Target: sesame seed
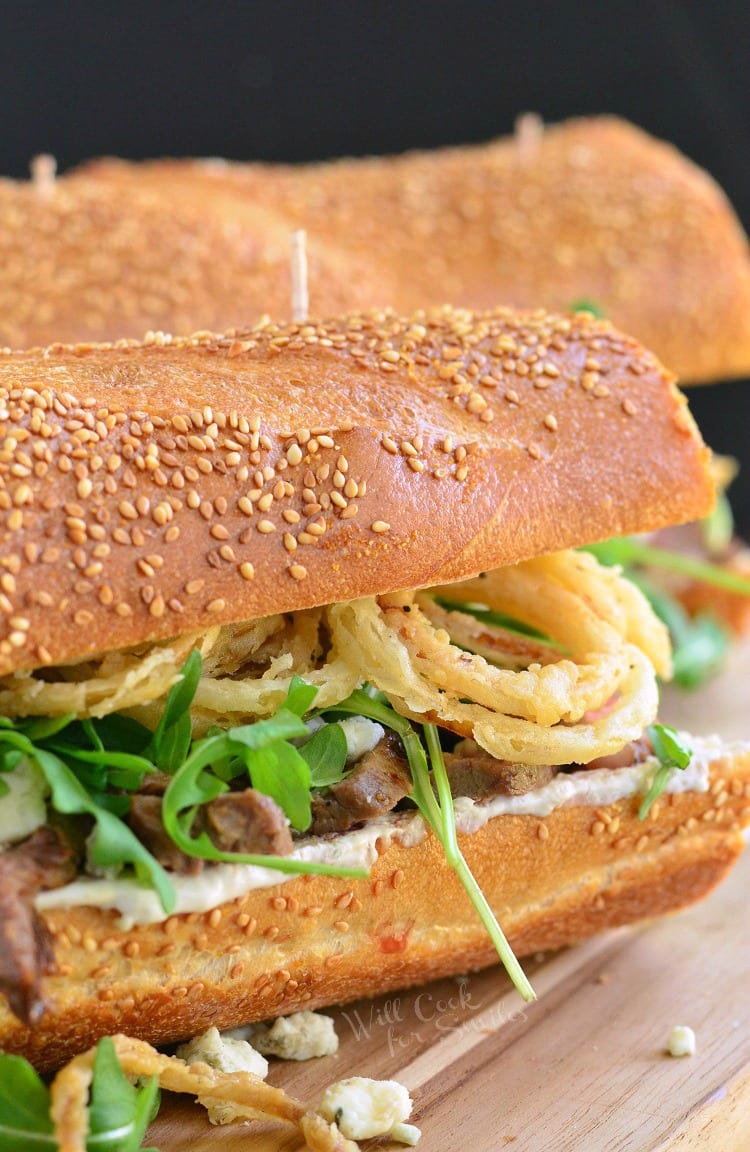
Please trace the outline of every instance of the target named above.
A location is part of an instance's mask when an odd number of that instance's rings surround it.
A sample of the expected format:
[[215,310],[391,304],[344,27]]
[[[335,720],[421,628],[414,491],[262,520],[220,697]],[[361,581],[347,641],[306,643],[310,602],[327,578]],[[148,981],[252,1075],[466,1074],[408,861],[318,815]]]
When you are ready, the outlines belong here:
[[468,472],[468,467],[464,464],[457,466],[455,473],[455,477],[459,482],[463,482],[467,478]]
[[294,443],[287,449],[286,456],[289,463],[293,466],[295,466],[301,463],[303,456],[301,449],[298,443]]
[[391,454],[398,454],[399,449],[397,443],[391,438],[387,436],[383,436],[381,442],[384,449]]
[[544,417],[543,424],[551,431],[557,431],[558,425],[557,419],[553,414],[549,413]]
[[244,580],[249,581],[253,579],[255,574],[253,564],[249,562],[243,562],[239,567],[240,574]]
[[208,603],[206,610],[209,613],[213,614],[223,612],[226,606],[225,600],[221,598],[216,598]]
[[263,534],[268,534],[276,531],[275,525],[270,520],[265,519],[260,521],[259,521],[256,527],[259,532]]
[[381,534],[390,531],[391,525],[387,522],[380,520],[376,520],[371,525],[371,530],[377,534]]
[[307,576],[307,570],[303,565],[297,564],[293,564],[287,569],[292,578],[298,581],[305,579]]

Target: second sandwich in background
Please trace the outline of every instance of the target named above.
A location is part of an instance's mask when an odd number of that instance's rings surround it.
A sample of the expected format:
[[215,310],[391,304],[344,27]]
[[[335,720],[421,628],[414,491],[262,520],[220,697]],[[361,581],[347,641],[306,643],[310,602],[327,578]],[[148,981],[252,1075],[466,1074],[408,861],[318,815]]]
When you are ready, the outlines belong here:
[[316,316],[375,306],[407,311],[434,305],[542,307],[563,313],[586,303],[651,348],[684,383],[705,382],[750,373],[750,263],[746,238],[723,192],[707,174],[667,144],[614,117],[592,117],[545,128],[538,117],[521,117],[515,136],[483,145],[303,166],[169,160],[135,164],[114,160],[95,162],[55,180],[53,168],[40,157],[32,183],[0,182],[0,343],[13,347],[143,336],[148,329],[178,335],[254,324],[265,312],[277,321],[289,318],[288,236],[297,227],[308,232],[312,308]]

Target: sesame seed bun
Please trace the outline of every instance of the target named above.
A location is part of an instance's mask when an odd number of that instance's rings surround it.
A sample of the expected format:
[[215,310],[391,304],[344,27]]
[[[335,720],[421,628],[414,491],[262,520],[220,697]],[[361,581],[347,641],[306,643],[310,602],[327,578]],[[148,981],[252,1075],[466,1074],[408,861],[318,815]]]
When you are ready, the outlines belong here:
[[714,497],[705,448],[669,373],[634,341],[588,316],[565,318],[502,309],[479,314],[445,308],[404,318],[379,312],[217,336],[51,348],[0,357],[0,513],[3,553],[0,577],[0,674],[74,659],[234,621],[464,578],[547,552],[700,517],[709,511]]
[[[309,875],[251,893],[206,912],[174,916],[164,922],[121,931],[115,913],[82,907],[47,911],[42,915],[53,936],[57,973],[44,981],[45,1013],[31,1031],[20,1024],[0,1001],[0,1048],[28,1056],[41,1069],[52,1069],[105,1034],[122,1031],[158,1044],[181,1040],[214,1025],[221,1028],[367,996],[496,963],[494,949],[435,839],[431,836],[408,847],[395,839],[382,849],[367,880],[351,881]],[[703,897],[721,880],[742,849],[741,825],[750,818],[750,749],[718,756],[711,766],[710,790],[664,796],[645,823],[638,820],[638,798],[630,797],[612,805],[560,807],[545,817],[499,815],[472,834],[459,836],[460,846],[519,956],[563,946],[608,928],[677,910]]]
[[725,196],[708,175],[672,148],[619,119],[602,117],[573,120],[550,129],[524,118],[516,136],[479,146],[298,167],[228,164],[222,161],[99,162],[52,182],[48,173],[32,183],[0,182],[0,344],[19,347],[52,342],[140,337],[149,329],[184,334],[200,326],[217,330],[254,322],[266,312],[279,321],[290,316],[289,232],[295,227],[307,229],[312,307],[318,316],[375,305],[403,311],[444,303],[482,309],[500,304],[566,311],[583,299],[594,302],[615,324],[639,338],[687,383],[750,374],[750,267],[746,238]]

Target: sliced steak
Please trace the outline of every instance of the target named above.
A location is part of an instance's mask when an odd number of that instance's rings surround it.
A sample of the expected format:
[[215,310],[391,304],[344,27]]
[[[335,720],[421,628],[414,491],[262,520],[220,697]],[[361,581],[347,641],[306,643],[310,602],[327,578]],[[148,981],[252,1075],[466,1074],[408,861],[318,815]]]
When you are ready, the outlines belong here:
[[39,891],[63,886],[74,879],[77,868],[76,853],[60,829],[48,824],[38,829],[28,839],[0,854],[0,991],[7,997],[11,1010],[29,1026],[38,1018],[43,1008],[40,990],[40,977],[54,970],[53,952],[48,932],[33,907],[34,898]]
[[314,796],[312,805],[313,819],[310,831],[319,835],[334,832],[344,832],[355,824],[391,811],[412,789],[412,780],[400,739],[393,733],[387,733],[374,749],[364,755],[346,779],[328,789],[326,793]]
[[498,795],[521,795],[534,790],[548,783],[557,771],[556,767],[516,764],[496,759],[478,748],[470,753],[445,753],[445,763],[453,797],[468,797],[476,801],[485,800]]
[[165,772],[157,770],[157,771],[146,773],[138,790],[138,795],[163,796],[172,780],[172,776]]
[[206,805],[206,827],[215,845],[223,851],[277,855],[288,855],[293,849],[292,837],[284,812],[272,798],[252,788],[248,788],[241,792],[226,792]]
[[197,875],[203,870],[204,861],[186,854],[173,842],[163,825],[162,816],[162,797],[159,795],[139,794],[132,795],[130,811],[127,820],[134,834],[164,868],[180,874]]

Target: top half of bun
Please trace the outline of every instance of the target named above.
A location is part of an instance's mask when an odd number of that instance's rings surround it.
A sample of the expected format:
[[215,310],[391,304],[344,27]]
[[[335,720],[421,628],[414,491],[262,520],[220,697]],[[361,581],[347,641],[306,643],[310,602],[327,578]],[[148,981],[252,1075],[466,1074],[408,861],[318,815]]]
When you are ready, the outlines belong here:
[[61,346],[0,357],[0,671],[4,673],[179,634],[216,624],[465,577],[542,553],[702,516],[713,502],[706,450],[671,376],[636,342],[593,318],[442,309],[405,318],[381,312],[183,340]]
[[575,120],[479,146],[298,167],[167,160],[142,165],[103,160],[51,183],[0,182],[0,343],[19,348],[48,342],[140,337],[149,329],[183,334],[199,328],[218,330],[254,323],[265,312],[278,320],[290,316],[289,233],[294,227],[307,229],[312,306],[319,316],[378,305],[405,311],[444,303],[475,308],[505,305],[567,311],[583,298],[599,306],[612,321],[644,342],[684,381],[703,381],[750,373],[750,264],[747,241],[725,196],[709,176],[669,146],[613,117]]

